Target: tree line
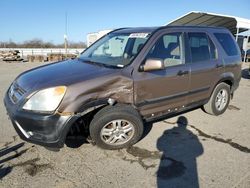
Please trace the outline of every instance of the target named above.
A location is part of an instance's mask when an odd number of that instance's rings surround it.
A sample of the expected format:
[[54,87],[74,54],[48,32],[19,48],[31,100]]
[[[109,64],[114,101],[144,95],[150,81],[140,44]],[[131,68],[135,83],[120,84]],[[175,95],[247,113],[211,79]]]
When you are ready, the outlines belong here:
[[[31,39],[33,40],[28,40],[21,43],[17,43],[10,40],[11,41],[5,42],[1,42],[0,40],[0,48],[64,48],[64,43],[59,44],[55,44],[52,42],[47,42],[40,39]],[[83,42],[77,42],[69,41],[68,44],[68,48],[85,48],[87,47],[85,43]]]

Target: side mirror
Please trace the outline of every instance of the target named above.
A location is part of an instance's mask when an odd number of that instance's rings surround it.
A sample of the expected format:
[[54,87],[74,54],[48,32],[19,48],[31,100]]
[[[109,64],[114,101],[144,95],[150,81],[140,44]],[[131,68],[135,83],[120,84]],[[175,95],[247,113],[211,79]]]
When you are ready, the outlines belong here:
[[145,63],[145,64],[140,66],[140,71],[146,71],[144,72],[155,70],[161,70],[165,68],[164,63],[162,59],[147,59]]

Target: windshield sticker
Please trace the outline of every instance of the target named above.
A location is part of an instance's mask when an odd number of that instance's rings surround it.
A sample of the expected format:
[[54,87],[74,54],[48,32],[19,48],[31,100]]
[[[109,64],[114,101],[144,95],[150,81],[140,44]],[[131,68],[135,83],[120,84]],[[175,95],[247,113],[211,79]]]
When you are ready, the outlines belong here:
[[131,33],[129,36],[129,38],[146,38],[148,35],[148,33]]

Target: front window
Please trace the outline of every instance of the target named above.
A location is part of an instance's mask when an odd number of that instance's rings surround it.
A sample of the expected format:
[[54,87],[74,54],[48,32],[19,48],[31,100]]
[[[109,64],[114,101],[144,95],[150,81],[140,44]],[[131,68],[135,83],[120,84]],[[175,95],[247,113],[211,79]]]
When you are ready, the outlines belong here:
[[167,67],[179,65],[183,63],[182,58],[182,33],[168,33],[159,38],[155,44],[151,49],[147,56],[147,59],[159,59],[163,60],[165,68],[166,67]]
[[128,33],[124,34],[116,33],[111,33],[101,39],[91,46],[85,51],[81,54],[80,59],[84,60],[85,61],[105,65],[103,66],[123,67],[131,63],[132,61],[135,57],[140,51],[150,35],[147,33]]

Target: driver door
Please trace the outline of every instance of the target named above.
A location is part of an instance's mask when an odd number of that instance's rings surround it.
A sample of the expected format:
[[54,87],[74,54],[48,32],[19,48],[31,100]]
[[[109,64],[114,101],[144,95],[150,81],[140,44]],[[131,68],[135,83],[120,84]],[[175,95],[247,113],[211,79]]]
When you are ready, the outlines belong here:
[[148,59],[161,59],[164,63],[165,68],[161,70],[157,70],[137,72],[133,75],[134,77],[134,100],[135,104],[143,116],[149,117],[158,116],[176,111],[184,107],[187,103],[187,97],[189,90],[189,84],[190,68],[188,64],[185,64],[184,49],[184,36],[182,32],[175,32],[171,33],[166,33],[160,36],[153,45],[146,56],[144,62]]

